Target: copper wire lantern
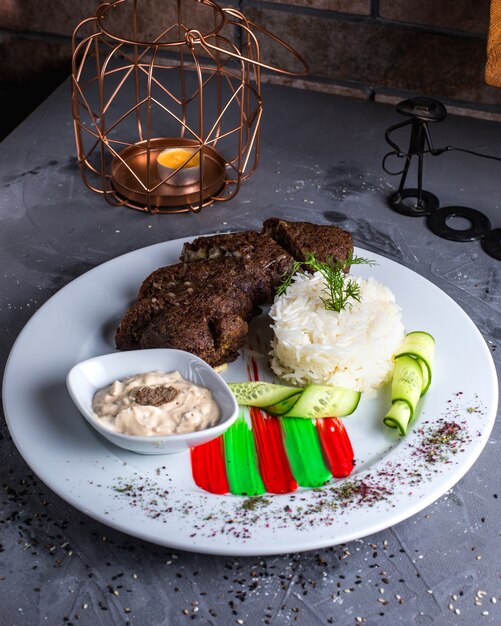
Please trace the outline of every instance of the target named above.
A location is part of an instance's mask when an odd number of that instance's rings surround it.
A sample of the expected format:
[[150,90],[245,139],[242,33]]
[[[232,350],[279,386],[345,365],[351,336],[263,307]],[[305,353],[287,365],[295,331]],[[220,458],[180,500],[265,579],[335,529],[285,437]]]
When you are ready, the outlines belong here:
[[[232,8],[222,8],[211,0],[174,0],[158,14],[171,13],[171,23],[162,25],[162,19],[148,19],[138,0],[116,0],[99,6],[96,14],[80,23],[73,33],[72,82],[73,117],[78,157],[83,181],[90,189],[103,195],[110,204],[126,206],[151,213],[198,212],[205,205],[234,198],[243,182],[254,172],[258,164],[260,125],[263,107],[260,84],[260,73],[262,68],[290,75],[300,75],[306,72],[306,63],[295,50],[263,28],[247,20],[241,12]],[[284,48],[302,65],[298,72],[273,67],[261,61],[258,38],[265,36]],[[158,166],[170,149],[177,149],[178,161],[167,168]],[[189,170],[191,177],[180,178]]]

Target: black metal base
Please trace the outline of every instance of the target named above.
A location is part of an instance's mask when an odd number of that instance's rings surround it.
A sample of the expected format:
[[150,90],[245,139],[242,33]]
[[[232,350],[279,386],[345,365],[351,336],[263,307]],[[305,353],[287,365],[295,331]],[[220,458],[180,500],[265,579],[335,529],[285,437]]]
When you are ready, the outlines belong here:
[[[490,230],[491,226],[489,219],[484,214],[477,210],[468,207],[458,206],[450,206],[448,207],[443,207],[432,213],[428,216],[427,225],[432,232],[441,237],[449,240],[461,242],[472,241],[480,239],[486,235]],[[471,228],[458,230],[448,226],[446,221],[454,217],[458,217],[468,220],[471,224]]]
[[[391,208],[400,214],[413,217],[420,217],[429,215],[439,208],[439,199],[433,194],[425,190],[421,190],[421,204],[419,205],[417,201],[419,190],[414,188],[410,188],[393,194],[389,197],[389,203]],[[416,202],[414,205],[405,203],[404,200],[408,198],[415,198]]]
[[497,260],[501,260],[501,228],[496,228],[489,232],[482,240],[481,244],[485,252]]

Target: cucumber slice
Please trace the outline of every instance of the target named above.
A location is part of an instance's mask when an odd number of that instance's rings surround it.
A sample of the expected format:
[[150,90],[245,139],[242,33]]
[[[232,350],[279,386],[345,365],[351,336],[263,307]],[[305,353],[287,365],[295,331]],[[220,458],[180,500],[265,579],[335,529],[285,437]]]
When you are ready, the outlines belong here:
[[423,386],[421,392],[421,396],[426,392],[431,382],[435,347],[435,341],[432,335],[423,331],[414,331],[409,333],[405,336],[404,341],[400,350],[394,357],[397,358],[404,356],[408,356],[413,357],[419,360],[422,370],[426,368],[427,372],[423,377]]
[[421,396],[423,396],[428,389],[430,385],[431,381],[431,371],[427,365],[422,359],[418,358],[417,360],[420,366],[422,374],[423,380],[422,385]]
[[407,427],[411,418],[411,410],[409,405],[407,402],[400,400],[396,400],[392,405],[386,416],[384,417],[383,421],[385,425],[391,428],[398,428],[400,435],[404,436],[407,431]]
[[297,401],[294,405],[283,417],[293,417],[309,419],[327,417],[339,417],[348,415],[354,412],[358,405],[361,393],[357,391],[336,387],[323,385],[311,384],[306,387]]
[[301,390],[297,388],[260,381],[236,383],[227,383],[230,389],[234,395],[239,405],[252,406],[262,408],[280,403],[292,396],[298,394]]
[[411,412],[410,419],[412,419],[423,388],[423,379],[421,367],[416,359],[405,355],[399,357],[395,360],[395,364],[392,383],[391,394],[392,403],[398,401],[402,401],[408,404]]
[[266,412],[272,415],[276,416],[280,416],[288,412],[298,400],[302,392],[300,392],[276,404],[265,407]]

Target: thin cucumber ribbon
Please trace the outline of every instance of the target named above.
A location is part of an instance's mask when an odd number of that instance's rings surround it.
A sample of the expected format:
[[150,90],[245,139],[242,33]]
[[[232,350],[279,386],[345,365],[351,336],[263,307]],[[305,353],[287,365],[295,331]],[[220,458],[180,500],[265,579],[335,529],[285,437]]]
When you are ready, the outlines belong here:
[[395,356],[395,365],[392,379],[391,392],[391,406],[383,421],[386,426],[397,429],[402,436],[406,436],[410,424],[415,416],[418,403],[420,399],[427,391],[431,383],[435,348],[435,340],[428,332],[414,331],[405,336],[402,347]]

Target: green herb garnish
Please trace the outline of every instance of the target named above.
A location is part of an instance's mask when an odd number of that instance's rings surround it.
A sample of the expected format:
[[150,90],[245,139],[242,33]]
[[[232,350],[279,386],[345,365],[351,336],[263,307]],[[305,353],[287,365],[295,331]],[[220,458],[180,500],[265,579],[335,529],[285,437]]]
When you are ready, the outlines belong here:
[[345,270],[354,265],[366,264],[371,266],[376,265],[375,261],[355,256],[351,252],[345,260],[335,262],[331,257],[324,262],[319,260],[311,253],[304,262],[294,261],[291,271],[285,275],[282,283],[277,289],[276,294],[280,296],[284,294],[292,282],[293,276],[299,272],[304,273],[305,266],[316,272],[320,272],[324,280],[324,285],[321,298],[326,310],[339,312],[344,309],[349,309],[352,305],[350,299],[360,302],[360,286],[348,277]]

